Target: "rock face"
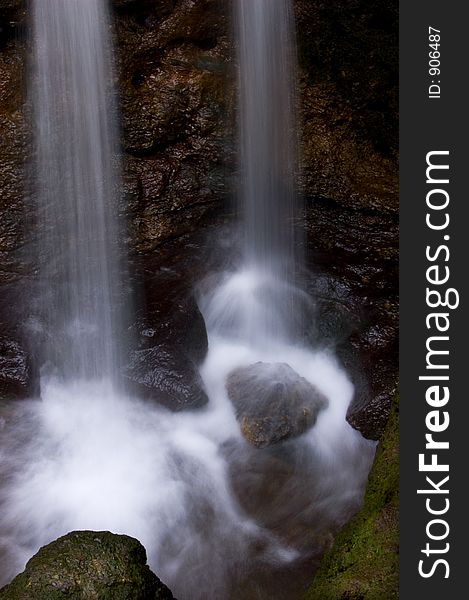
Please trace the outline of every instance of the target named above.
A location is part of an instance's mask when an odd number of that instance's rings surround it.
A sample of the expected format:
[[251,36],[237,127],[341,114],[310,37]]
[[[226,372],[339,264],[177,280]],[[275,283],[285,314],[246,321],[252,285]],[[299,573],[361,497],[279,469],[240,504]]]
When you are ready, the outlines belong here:
[[7,586],[0,591],[0,600],[58,600],[62,599],[131,600],[172,600],[173,596],[169,590],[148,568],[145,548],[135,539],[124,535],[117,535],[107,532],[77,531],[64,536],[44,547],[27,563],[25,571],[19,575]]
[[348,324],[348,339],[341,335],[336,341],[338,353],[355,383],[356,393],[347,419],[366,436],[377,440],[384,430],[397,380],[398,282],[398,56],[398,3],[393,0],[381,0],[371,3],[364,0],[340,0],[334,3],[295,0],[300,66],[300,112],[303,162],[300,186],[306,201],[306,225],[312,262],[341,282],[343,289],[336,297],[341,307],[351,306],[359,322]]
[[123,139],[124,195],[130,223],[133,246],[140,251],[151,251],[169,239],[197,229],[210,213],[228,194],[227,164],[232,163],[233,110],[233,86],[229,84],[230,43],[227,28],[228,4],[216,0],[150,1],[114,0],[120,100]]
[[15,339],[0,337],[0,398],[21,397],[26,397],[31,390],[31,367],[28,354]]
[[[397,362],[397,259],[398,255],[397,106],[397,3],[393,0],[339,0],[334,3],[294,0],[300,63],[299,99],[303,161],[299,187],[306,203],[307,255],[316,274],[321,270],[343,285],[347,297],[344,301],[341,290],[331,304],[314,283],[310,285],[312,293],[319,292],[319,304],[332,329],[345,325],[348,339],[342,330],[337,341],[330,337],[358,389],[349,412],[349,421],[367,436],[377,439],[383,432],[396,382]],[[194,238],[222,215],[229,212],[236,166],[234,143],[236,118],[231,0],[112,0],[117,62],[116,77],[122,126],[122,160],[124,180],[120,209],[129,222],[128,248],[150,264],[160,254],[168,262],[181,265],[190,257]],[[30,224],[24,163],[31,146],[24,92],[26,77],[27,2],[23,0],[0,0],[0,290],[19,284],[12,297],[23,297],[34,267],[24,259],[29,253],[23,223]],[[138,380],[148,379],[148,369],[141,366],[150,360],[163,363],[172,351],[165,342],[162,353],[156,349],[157,339],[154,344],[138,343],[134,350],[145,353],[133,357]],[[25,316],[0,309],[0,323],[12,324],[13,336],[0,325],[0,337],[19,346],[19,356],[28,352],[18,328]],[[208,273],[205,264],[196,264],[186,288]],[[149,266],[143,273],[144,286],[153,275]],[[345,314],[356,316],[359,323],[346,323]],[[158,269],[161,285],[166,284],[163,269]],[[189,378],[193,383],[197,376],[194,370]]]
[[26,131],[24,110],[25,44],[20,33],[24,17],[21,7],[23,3],[2,1],[0,5],[0,283],[4,284],[16,280],[22,271],[22,264],[17,252],[24,240],[23,229],[24,207],[23,203],[24,185],[24,165],[26,141]]
[[176,411],[200,407],[209,402],[198,369],[208,351],[207,333],[204,320],[198,308],[192,289],[192,280],[183,267],[190,268],[186,263],[178,261],[173,271],[170,261],[163,256],[159,258],[164,264],[152,260],[151,266],[144,260],[144,272],[140,274],[137,268],[137,280],[135,284],[139,289],[140,301],[136,308],[136,318],[130,328],[130,355],[123,371],[125,381],[130,390],[142,397],[152,399],[172,410]]
[[320,411],[328,405],[327,399],[315,388],[286,364],[282,363],[259,363],[237,369],[229,374],[226,384],[228,395],[235,408],[242,434],[248,442],[259,449],[300,435],[313,426]]
[[130,387],[140,396],[153,399],[164,406],[174,411],[201,407],[208,402],[208,398],[204,390],[202,381],[195,364],[188,360],[184,353],[177,352],[177,348],[162,344],[158,344],[149,349],[134,351],[131,355],[129,363],[125,370],[125,376],[129,381]]
[[[381,230],[376,231],[367,244],[378,249],[379,238],[390,231],[388,223],[395,219],[398,206],[398,182],[397,177],[398,143],[397,114],[398,110],[397,81],[397,40],[398,4],[392,0],[383,0],[373,3],[362,0],[341,0],[335,3],[295,0],[301,72],[301,105],[303,144],[303,188],[309,198],[318,197],[329,200],[344,208],[346,212],[371,225],[375,216],[387,218]],[[357,239],[357,247],[365,252],[364,241]],[[320,209],[335,210],[321,204]],[[329,243],[337,244],[338,240],[329,239]],[[357,232],[351,232],[348,237],[353,237]]]
[[0,20],[1,32],[3,33],[8,26],[14,26],[14,22],[24,17],[24,13],[26,6],[27,0],[0,0]]

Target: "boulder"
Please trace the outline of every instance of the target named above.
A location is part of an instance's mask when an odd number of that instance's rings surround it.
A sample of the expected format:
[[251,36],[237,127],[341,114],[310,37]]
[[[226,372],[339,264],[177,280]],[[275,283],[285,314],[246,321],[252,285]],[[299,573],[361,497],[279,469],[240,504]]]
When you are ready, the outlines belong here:
[[346,420],[366,438],[376,440],[380,439],[388,419],[392,399],[397,389],[398,325],[398,305],[391,289],[375,290],[371,295],[367,286],[362,289],[346,279],[334,274],[316,271],[315,276],[305,283],[305,287],[315,300],[314,312],[308,321],[312,325],[305,329],[304,343],[315,348],[322,348],[332,352],[336,355],[354,386],[354,393],[347,412]]
[[138,311],[137,318],[133,326],[138,338],[138,344],[140,349],[147,349],[157,345],[178,346],[178,351],[188,357],[192,362],[199,363],[203,361],[208,351],[208,338],[204,319],[191,292],[183,289],[170,289],[166,287],[167,280],[162,278],[159,282],[165,294],[152,293],[147,306]]
[[160,269],[154,260],[151,264],[147,261],[143,266],[143,274],[144,286],[140,286],[141,303],[137,310],[136,319],[131,327],[131,350],[123,372],[128,387],[139,396],[155,400],[170,409],[177,411],[187,408],[203,407],[208,401],[198,369],[200,363],[204,360],[208,350],[208,341],[205,322],[190,288],[192,283],[180,272],[173,271],[167,267]]
[[398,342],[393,328],[386,328],[383,323],[380,327],[369,328],[357,335],[351,337],[347,348],[343,343],[338,349],[338,354],[350,375],[355,388],[354,394],[346,415],[347,421],[365,437],[374,440],[379,440],[385,429],[391,408],[391,402],[397,391],[397,366],[392,359],[398,355]]
[[177,347],[163,344],[157,344],[151,348],[133,351],[130,356],[130,360],[124,371],[124,375],[131,389],[141,397],[154,399],[159,403],[174,411],[186,409],[198,408],[206,404],[208,400],[202,381],[195,363],[188,359],[186,354],[178,352]]
[[259,362],[252,365],[234,370],[228,376],[226,384],[228,395],[235,408],[237,418],[243,435],[250,444],[258,448],[262,448],[301,435],[315,424],[320,411],[329,405],[327,398],[305,379],[301,377],[286,363],[267,363]]
[[27,151],[27,135],[25,116],[23,108],[25,77],[25,42],[17,39],[20,35],[14,23],[11,23],[5,12],[6,7],[3,3],[0,7],[0,285],[10,284],[24,273],[24,257],[18,251],[24,240],[24,225],[26,218],[31,218],[31,212],[27,211],[23,200],[25,184],[25,158]]
[[116,535],[109,532],[75,531],[64,536],[42,548],[38,552],[27,564],[24,572],[19,575],[8,585],[0,591],[0,600],[83,600],[87,599],[104,600],[172,600],[173,596],[170,591],[147,566],[146,551],[139,541],[125,535]]

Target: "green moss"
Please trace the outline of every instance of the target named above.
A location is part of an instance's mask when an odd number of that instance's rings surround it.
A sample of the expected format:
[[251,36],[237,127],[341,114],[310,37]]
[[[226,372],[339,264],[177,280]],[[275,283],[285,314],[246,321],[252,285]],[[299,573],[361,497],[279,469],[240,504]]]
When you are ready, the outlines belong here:
[[19,575],[7,586],[0,590],[0,600],[82,600],[86,599],[105,600],[171,600],[173,597],[171,593],[150,570],[146,563],[146,550],[136,539],[123,535],[117,535],[107,532],[80,531],[70,533],[44,547],[27,563],[25,571]]
[[376,457],[370,475],[362,511],[340,532],[331,551],[325,556],[313,583],[306,595],[306,600],[391,600],[398,597],[398,544],[399,540],[398,525],[399,481],[399,429],[398,396],[393,401],[392,412],[383,437],[378,447]]

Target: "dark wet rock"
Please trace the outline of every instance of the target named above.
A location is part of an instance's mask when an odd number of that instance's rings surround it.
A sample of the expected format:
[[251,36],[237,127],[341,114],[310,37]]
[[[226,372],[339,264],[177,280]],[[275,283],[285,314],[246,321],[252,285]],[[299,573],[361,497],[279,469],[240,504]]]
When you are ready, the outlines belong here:
[[[24,184],[24,168],[26,136],[23,107],[24,61],[24,44],[14,38],[3,39],[0,31],[0,193],[0,283],[11,282],[21,274],[22,266],[17,252],[23,241],[23,234],[24,206],[23,202]],[[2,24],[0,12],[0,27],[11,26]]]
[[229,397],[235,408],[242,434],[248,442],[259,449],[300,435],[313,426],[319,413],[328,403],[326,397],[285,363],[265,363],[259,362],[247,367],[238,368],[228,375],[226,386]]
[[27,0],[0,0],[0,40],[5,34],[5,29],[14,27],[16,23],[25,17],[25,11],[27,3]]
[[29,355],[17,340],[5,337],[0,337],[0,398],[15,398],[28,396],[32,390],[32,372]]
[[212,207],[221,203],[230,193],[226,168],[233,160],[233,122],[233,86],[229,84],[230,43],[228,32],[226,5],[218,0],[141,2],[114,1],[123,138],[124,164],[124,192],[131,223],[133,244],[141,251],[151,251],[166,241],[197,229],[206,218]]
[[355,393],[347,419],[367,437],[379,439],[389,414],[390,400],[397,383],[398,287],[398,43],[398,4],[392,0],[380,0],[371,4],[365,0],[343,0],[333,3],[295,0],[295,7],[300,63],[300,112],[302,144],[302,173],[300,184],[306,203],[307,254],[311,261],[312,270],[327,273],[325,289],[318,289],[314,281],[309,286],[313,295],[319,294],[314,329],[308,334],[321,344],[336,350],[355,386]]
[[0,599],[5,600],[50,600],[91,598],[99,600],[172,600],[173,596],[170,591],[147,566],[147,558],[145,548],[136,539],[123,535],[118,535],[107,532],[77,531],[68,534],[42,548],[38,552],[27,564],[24,572],[16,577],[9,585],[0,590]]
[[349,374],[355,387],[354,395],[346,416],[348,422],[368,439],[379,440],[384,432],[391,408],[391,402],[396,393],[397,387],[397,368],[398,340],[394,329],[382,326],[366,328],[361,334],[352,337],[347,347],[343,345],[338,348],[338,354]]
[[[310,561],[323,552],[323,542],[331,536],[326,534],[330,529],[330,521],[326,511],[320,510],[317,502],[313,502],[315,482],[321,475],[313,473],[310,447],[295,440],[295,444],[276,444],[260,449],[248,444],[243,444],[236,440],[230,440],[223,449],[229,465],[230,484],[237,501],[245,512],[290,547],[301,549]],[[311,487],[305,484],[306,480],[311,482]],[[311,532],[314,527],[314,536]]]
[[305,329],[305,341],[314,348],[322,348],[334,352],[354,385],[354,395],[348,410],[347,419],[352,426],[357,429],[368,439],[378,440],[384,431],[389,414],[391,399],[395,393],[397,385],[398,360],[398,305],[392,289],[374,290],[372,295],[368,286],[357,286],[354,282],[330,273],[316,272],[309,282],[305,282],[305,286],[315,301],[314,310],[310,320],[311,326]]
[[397,208],[398,102],[397,86],[398,76],[398,4],[392,0],[380,0],[372,4],[363,0],[341,0],[335,3],[295,0],[301,72],[301,106],[303,127],[304,181],[309,197],[315,196],[331,198],[346,208],[352,208],[358,211],[375,209],[384,213],[395,212]]
[[12,285],[3,285],[1,289],[0,302],[0,399],[21,399],[35,395],[39,389],[39,374],[36,367],[31,346],[32,337],[24,325],[27,318],[23,304],[17,300],[25,293],[23,281],[20,279]]
[[[166,293],[163,301],[160,294],[153,296],[151,304],[139,313],[134,326],[138,336],[139,348],[148,349],[155,345],[177,346],[180,352],[189,358],[192,362],[199,364],[205,359],[208,349],[208,341],[206,327],[203,317],[191,292],[182,290],[165,288]],[[163,279],[160,284],[164,285],[165,281]]]
[[209,401],[196,365],[188,359],[184,353],[178,352],[177,348],[160,344],[145,350],[138,350],[131,353],[129,364],[125,369],[124,374],[133,390],[141,396],[151,398],[170,409],[176,411],[201,407]]
[[208,341],[205,323],[192,292],[192,282],[182,267],[178,270],[171,270],[169,260],[164,267],[158,269],[158,262],[145,263],[142,277],[144,285],[140,286],[141,304],[137,309],[136,319],[131,327],[131,336],[132,350],[127,364],[124,370],[124,375],[131,389],[141,396],[151,398],[173,410],[189,409],[203,406],[208,400],[198,369],[208,352]]

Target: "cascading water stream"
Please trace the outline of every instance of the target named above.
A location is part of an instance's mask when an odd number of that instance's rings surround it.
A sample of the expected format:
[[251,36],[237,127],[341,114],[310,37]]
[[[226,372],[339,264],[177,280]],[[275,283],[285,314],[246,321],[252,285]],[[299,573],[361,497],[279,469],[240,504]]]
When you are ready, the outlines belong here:
[[35,160],[35,196],[38,208],[38,241],[41,279],[40,310],[47,334],[42,357],[50,372],[66,379],[114,378],[117,366],[118,343],[116,334],[121,328],[117,297],[119,271],[117,250],[118,234],[117,212],[118,170],[116,166],[117,151],[114,101],[110,83],[112,78],[109,20],[106,3],[101,0],[36,0],[32,4],[34,55],[32,95],[36,137]]
[[301,201],[296,191],[295,181],[298,169],[296,126],[296,44],[292,2],[288,0],[238,0],[235,4],[235,27],[238,46],[238,103],[239,119],[238,134],[240,181],[238,193],[238,203],[242,221],[242,263],[234,275],[226,278],[211,300],[206,312],[214,327],[235,330],[237,336],[257,345],[268,344],[272,341],[297,339],[304,324],[303,318],[308,299],[295,285],[296,274],[302,267],[299,230],[295,225],[301,214]]
[[[127,396],[114,384],[122,346],[122,311],[118,308],[123,275],[119,267],[115,114],[109,83],[112,68],[107,0],[33,0],[35,70],[32,82],[36,140],[35,181],[38,219],[41,290],[39,306],[43,335],[41,398],[22,402],[0,402],[0,586],[12,578],[39,547],[74,529],[108,530],[137,537],[147,549],[150,566],[180,600],[285,600],[299,597],[297,565],[310,579],[312,557],[319,555],[329,535],[359,506],[374,447],[349,426],[344,417],[354,389],[332,355],[300,346],[297,335],[307,295],[295,287],[295,239],[293,223],[300,209],[294,190],[296,159],[294,104],[294,32],[290,0],[236,0],[239,53],[240,161],[243,182],[239,194],[244,226],[243,263],[238,272],[224,274],[220,286],[206,293],[200,302],[209,333],[209,352],[200,371],[210,401],[206,408],[173,414],[155,404]],[[260,450],[245,441],[226,387],[227,377],[236,369],[257,363],[285,363],[329,399],[315,426],[293,440]]]
[[295,192],[295,177],[297,165],[295,114],[296,110],[295,92],[296,88],[295,35],[291,1],[287,0],[238,0],[237,5],[237,27],[239,66],[239,135],[240,163],[242,183],[239,193],[239,202],[244,221],[245,240],[244,259],[246,263],[283,281],[290,281],[295,268],[293,219],[299,216],[300,209],[298,196]]

